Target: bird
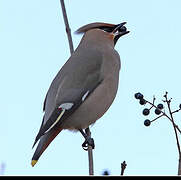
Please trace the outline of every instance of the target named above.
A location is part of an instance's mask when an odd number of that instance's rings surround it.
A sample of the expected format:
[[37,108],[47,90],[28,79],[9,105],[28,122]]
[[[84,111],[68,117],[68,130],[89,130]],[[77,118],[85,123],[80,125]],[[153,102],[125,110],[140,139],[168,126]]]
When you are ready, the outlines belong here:
[[37,162],[42,154],[49,145],[60,132],[65,129],[81,133],[85,138],[84,146],[87,143],[94,146],[91,138],[89,138],[83,130],[93,124],[105,114],[115,99],[117,93],[119,81],[119,74],[121,66],[120,56],[119,55],[115,48],[118,39],[129,32],[125,26],[126,22],[118,24],[114,24],[99,22],[94,22],[81,27],[74,33],[79,34],[84,34],[79,44],[75,50],[59,71],[51,83],[45,98],[43,106],[44,115],[41,125],[34,142],[33,148],[38,141],[38,144],[32,158],[31,165],[34,166]]

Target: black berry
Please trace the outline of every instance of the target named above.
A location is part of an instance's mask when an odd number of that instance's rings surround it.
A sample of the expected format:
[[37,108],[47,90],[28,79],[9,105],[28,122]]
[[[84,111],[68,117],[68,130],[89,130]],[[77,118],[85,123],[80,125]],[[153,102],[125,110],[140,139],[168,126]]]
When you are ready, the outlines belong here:
[[155,110],[155,114],[159,115],[161,113],[160,109],[156,108]]
[[146,103],[145,99],[140,99],[139,103],[142,105],[146,104]]
[[138,92],[138,93],[135,94],[135,98],[138,99],[143,99],[143,95],[142,94]]
[[145,108],[143,111],[143,115],[146,115],[144,116],[149,115],[150,111],[149,109]]
[[163,109],[164,108],[163,104],[158,104],[157,107],[159,109]]
[[144,122],[145,127],[146,126],[150,126],[151,122],[149,119],[146,119]]
[[124,26],[123,26],[117,30],[120,32],[124,32],[127,31],[127,28]]

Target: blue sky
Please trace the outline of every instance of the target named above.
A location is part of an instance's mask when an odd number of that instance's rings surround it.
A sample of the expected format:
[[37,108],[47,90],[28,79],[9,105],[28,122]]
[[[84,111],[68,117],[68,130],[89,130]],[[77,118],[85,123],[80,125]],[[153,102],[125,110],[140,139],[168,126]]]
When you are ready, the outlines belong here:
[[[98,0],[87,1],[79,0],[73,1],[67,0],[65,3],[72,32],[74,47],[76,48],[82,36],[73,34],[80,26],[93,22],[99,22],[118,23],[126,21],[129,34],[120,39],[116,46],[121,58],[121,65],[119,89],[116,99],[107,113],[90,128],[95,141],[96,147],[94,151],[94,167],[95,175],[100,175],[104,169],[108,169],[112,175],[119,175],[121,170],[121,164],[124,160],[128,163],[124,175],[177,175],[178,155],[173,128],[170,122],[165,118],[158,120],[149,127],[143,125],[145,118],[142,114],[143,107],[134,99],[134,94],[139,91],[143,93],[146,98],[151,101],[153,96],[157,96],[156,103],[160,103],[166,90],[173,99],[172,108],[176,109],[181,102],[179,78],[181,63],[180,43],[181,39],[181,21],[180,0],[129,0],[125,1],[119,0],[108,1]],[[29,1],[19,0],[0,0],[0,65],[1,69],[0,74],[1,89],[0,98],[0,112],[1,116],[0,137],[1,142],[0,155],[0,162],[6,164],[4,175],[88,175],[88,160],[87,153],[81,147],[84,138],[78,133],[73,133],[69,131],[62,131],[51,144],[41,157],[35,167],[30,167],[31,159],[35,149],[32,150],[32,145],[40,126],[43,114],[42,109],[45,96],[51,82],[59,70],[69,57],[69,49],[59,0],[33,0]],[[174,115],[177,124],[180,125],[181,112]],[[153,111],[148,118],[155,118]]]

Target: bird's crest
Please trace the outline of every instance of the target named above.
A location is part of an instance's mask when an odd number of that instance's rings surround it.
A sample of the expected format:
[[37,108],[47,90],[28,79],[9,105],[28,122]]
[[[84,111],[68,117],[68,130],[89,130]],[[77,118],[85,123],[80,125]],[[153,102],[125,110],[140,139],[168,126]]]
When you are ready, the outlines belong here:
[[81,27],[76,31],[74,32],[77,34],[85,33],[87,31],[93,29],[98,28],[102,29],[100,28],[103,27],[114,28],[115,26],[115,24],[104,23],[100,22],[95,22],[97,23],[92,23],[85,25]]

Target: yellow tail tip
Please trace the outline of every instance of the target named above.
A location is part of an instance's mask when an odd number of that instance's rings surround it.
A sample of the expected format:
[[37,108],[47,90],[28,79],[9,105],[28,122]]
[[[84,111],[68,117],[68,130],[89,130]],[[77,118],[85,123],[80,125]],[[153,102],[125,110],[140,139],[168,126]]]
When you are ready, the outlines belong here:
[[37,160],[32,160],[31,162],[32,168],[37,162]]

